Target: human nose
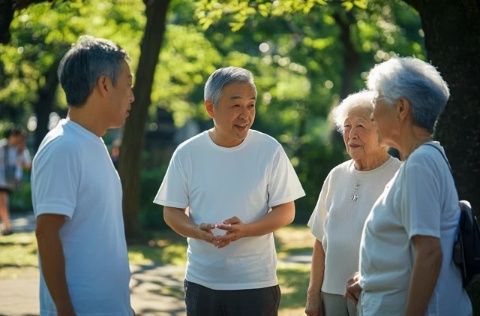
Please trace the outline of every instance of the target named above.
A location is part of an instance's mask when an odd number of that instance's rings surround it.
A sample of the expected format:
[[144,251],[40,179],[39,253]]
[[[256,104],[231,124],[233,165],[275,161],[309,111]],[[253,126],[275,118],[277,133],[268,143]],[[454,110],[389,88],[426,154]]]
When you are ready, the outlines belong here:
[[357,130],[359,130],[355,127],[352,127],[349,132],[349,138],[354,138],[352,139],[358,138],[358,134]]

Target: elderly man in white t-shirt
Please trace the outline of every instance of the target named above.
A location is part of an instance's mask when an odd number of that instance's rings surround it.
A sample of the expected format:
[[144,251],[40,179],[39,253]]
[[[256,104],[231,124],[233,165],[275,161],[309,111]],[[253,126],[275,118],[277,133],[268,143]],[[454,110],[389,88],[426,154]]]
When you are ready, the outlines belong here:
[[280,298],[280,291],[276,275],[276,254],[273,237],[273,231],[292,222],[295,214],[294,200],[305,195],[293,168],[281,145],[272,137],[251,129],[255,117],[256,89],[252,74],[243,68],[227,67],[216,70],[209,78],[205,86],[205,108],[214,123],[214,127],[182,143],[175,152],[154,202],[164,206],[164,219],[173,230],[188,238],[188,258],[185,283],[187,315],[277,315]]
[[58,69],[59,80],[65,92],[69,108],[68,118],[62,120],[44,138],[34,159],[32,170],[32,199],[36,220],[36,232],[41,270],[40,287],[40,315],[118,315],[124,316],[133,315],[130,303],[129,283],[130,275],[122,212],[122,192],[121,183],[102,138],[109,128],[123,126],[134,99],[132,88],[132,77],[127,61],[127,53],[112,42],[83,35],[63,58]]

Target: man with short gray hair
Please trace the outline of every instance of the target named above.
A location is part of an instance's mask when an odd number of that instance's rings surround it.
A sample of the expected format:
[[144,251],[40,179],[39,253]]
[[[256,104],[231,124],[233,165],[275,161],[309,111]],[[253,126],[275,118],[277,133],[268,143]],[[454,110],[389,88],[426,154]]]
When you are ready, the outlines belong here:
[[210,315],[277,315],[280,299],[280,291],[276,275],[276,254],[273,236],[273,231],[292,222],[295,214],[294,200],[304,196],[304,192],[293,168],[281,145],[273,138],[260,132],[250,129],[254,121],[257,93],[252,74],[246,69],[235,67],[225,67],[215,71],[206,82],[204,104],[208,115],[213,119],[214,127],[184,142],[176,149],[154,202],[164,206],[164,219],[173,230],[188,238],[188,258],[185,281],[187,314],[191,316]]
[[33,161],[32,176],[32,200],[36,221],[36,232],[41,270],[40,289],[40,315],[132,315],[129,288],[130,275],[122,214],[122,190],[120,180],[102,138],[108,129],[122,126],[129,113],[134,97],[132,89],[132,76],[129,68],[127,53],[111,41],[82,35],[79,40],[63,57],[58,70],[59,80],[65,92],[69,108],[68,117],[62,120],[44,138]]

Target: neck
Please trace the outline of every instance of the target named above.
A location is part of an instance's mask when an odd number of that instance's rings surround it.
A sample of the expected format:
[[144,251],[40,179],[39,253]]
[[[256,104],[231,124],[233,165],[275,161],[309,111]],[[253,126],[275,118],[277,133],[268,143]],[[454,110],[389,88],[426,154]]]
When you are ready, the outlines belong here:
[[235,147],[241,144],[245,139],[234,138],[222,137],[221,133],[218,129],[214,127],[214,128],[210,129],[208,133],[212,141],[217,145],[223,147],[232,148],[230,147]]
[[95,107],[86,104],[81,107],[70,107],[68,114],[70,120],[80,125],[84,128],[96,135],[96,136],[101,137],[106,134],[107,128],[103,126],[102,121],[98,118],[101,117],[92,111]]
[[379,152],[374,155],[369,155],[367,159],[355,160],[354,161],[355,169],[362,171],[366,171],[375,169],[379,167],[385,163],[389,158],[389,156],[387,152],[382,148]]
[[431,133],[423,128],[415,127],[411,129],[410,133],[407,133],[400,143],[398,149],[400,153],[401,160],[405,160],[409,157],[411,153],[421,145],[427,142],[432,141],[432,137]]

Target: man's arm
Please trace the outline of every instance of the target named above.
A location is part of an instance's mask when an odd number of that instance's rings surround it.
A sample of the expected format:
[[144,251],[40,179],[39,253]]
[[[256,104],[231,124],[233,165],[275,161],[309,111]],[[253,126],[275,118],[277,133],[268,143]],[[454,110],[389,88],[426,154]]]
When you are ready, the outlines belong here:
[[270,212],[260,219],[254,222],[248,223],[244,223],[236,216],[228,219],[223,222],[223,224],[217,225],[217,227],[228,232],[223,236],[217,237],[221,246],[224,246],[230,242],[241,238],[264,235],[272,232],[284,226],[289,224],[293,221],[295,214],[295,205],[293,201],[274,206]]
[[36,236],[39,254],[43,275],[48,289],[56,306],[58,315],[61,316],[67,316],[75,315],[74,309],[71,300],[68,289],[65,272],[65,260],[62,245],[59,234],[61,228],[65,222],[65,218],[63,215],[45,214],[37,216],[36,232]]
[[168,226],[172,228],[176,232],[182,236],[187,237],[203,240],[207,242],[214,243],[215,238],[211,231],[216,226],[212,224],[207,224],[203,223],[199,225],[194,224],[191,220],[187,215],[185,209],[164,206],[164,219]]
[[426,311],[440,271],[442,260],[442,252],[439,238],[428,236],[417,235],[412,237],[412,243],[414,251],[414,258],[413,269],[411,275],[406,307],[405,314],[411,316],[420,315],[424,315]]

